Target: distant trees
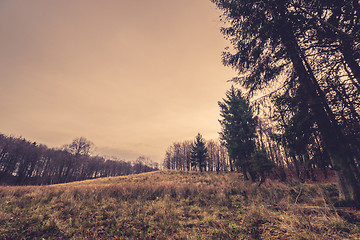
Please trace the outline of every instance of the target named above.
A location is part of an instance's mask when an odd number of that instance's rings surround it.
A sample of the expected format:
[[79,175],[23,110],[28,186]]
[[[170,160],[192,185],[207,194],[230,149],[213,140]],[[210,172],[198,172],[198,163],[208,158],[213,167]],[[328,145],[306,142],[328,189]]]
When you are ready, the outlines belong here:
[[191,169],[191,148],[192,142],[190,141],[186,141],[182,142],[176,142],[169,146],[167,150],[166,149],[165,157],[163,165],[165,169],[187,170],[190,171]]
[[63,148],[65,150],[69,152],[74,155],[78,156],[80,155],[85,156],[89,156],[91,152],[94,145],[91,141],[88,140],[84,137],[78,137],[73,140],[71,144],[64,145]]
[[143,156],[139,156],[133,164],[132,167],[134,173],[136,173],[149,172],[159,168],[158,163],[154,163],[150,158]]
[[156,170],[158,166],[154,164],[148,159],[141,157],[134,163],[127,162],[119,160],[107,160],[99,156],[90,156],[91,149],[93,144],[85,138],[76,138],[71,144],[66,146],[65,150],[49,149],[44,145],[40,145],[25,140],[21,138],[8,137],[4,135],[0,134],[0,184],[13,184],[17,185],[30,184],[39,185],[61,183],[103,177],[125,175]]
[[[192,165],[192,157],[193,141],[187,140],[182,142],[175,142],[169,146],[165,153],[165,157],[163,162],[163,166],[165,169],[184,170],[188,171],[192,170],[192,166],[196,166],[193,170],[200,170],[197,163],[193,163],[197,165]],[[229,160],[226,148],[220,144],[220,142],[212,140],[207,141],[203,139],[207,153],[207,157],[201,165],[203,166],[202,169],[204,171],[229,171]]]

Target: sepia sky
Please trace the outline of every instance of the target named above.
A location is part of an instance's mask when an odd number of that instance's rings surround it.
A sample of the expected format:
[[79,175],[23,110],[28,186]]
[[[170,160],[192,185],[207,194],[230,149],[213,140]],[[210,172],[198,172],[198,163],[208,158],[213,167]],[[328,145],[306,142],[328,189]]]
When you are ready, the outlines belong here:
[[34,0],[1,0],[0,8],[0,132],[7,135],[22,136],[29,140],[55,147],[70,143],[73,138],[83,136],[92,141],[100,154],[116,155],[123,159],[133,160],[140,155],[145,155],[156,161],[162,161],[166,148],[175,141],[191,139],[199,132],[207,139],[218,137],[219,126],[219,109],[217,103],[225,94],[230,85],[226,81],[235,75],[232,70],[223,66],[221,62],[221,53],[228,44],[219,31],[221,24],[218,18],[220,14],[210,0]]

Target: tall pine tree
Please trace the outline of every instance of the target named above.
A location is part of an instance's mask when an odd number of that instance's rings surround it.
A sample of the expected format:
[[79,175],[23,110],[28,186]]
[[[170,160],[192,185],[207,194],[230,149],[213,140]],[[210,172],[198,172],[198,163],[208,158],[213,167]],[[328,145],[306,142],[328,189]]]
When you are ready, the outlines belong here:
[[191,156],[191,164],[194,169],[199,168],[199,169],[202,173],[204,171],[206,167],[206,163],[208,156],[207,148],[206,148],[204,139],[203,139],[201,134],[199,132],[192,145]]
[[220,138],[228,150],[232,170],[235,168],[243,172],[245,179],[248,179],[247,174],[248,172],[253,180],[255,180],[255,174],[251,166],[251,159],[256,147],[255,141],[256,135],[256,122],[248,102],[242,97],[240,90],[236,89],[232,86],[230,90],[226,93],[226,97],[223,101],[218,103],[220,108],[222,120],[219,120],[223,130],[220,133]]

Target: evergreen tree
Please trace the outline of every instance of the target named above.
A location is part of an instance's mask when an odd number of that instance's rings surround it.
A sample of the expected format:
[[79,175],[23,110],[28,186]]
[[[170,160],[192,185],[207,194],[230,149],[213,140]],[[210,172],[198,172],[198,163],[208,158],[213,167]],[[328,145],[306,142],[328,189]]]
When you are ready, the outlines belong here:
[[255,173],[258,176],[256,177],[260,177],[260,181],[259,186],[264,182],[265,182],[265,172],[267,172],[271,170],[275,165],[274,163],[270,161],[264,149],[256,148],[251,157],[251,168]]
[[191,163],[192,167],[196,169],[197,167],[202,173],[205,169],[206,171],[206,162],[208,157],[208,153],[207,149],[205,145],[205,142],[200,133],[198,133],[192,145],[191,156]]
[[220,138],[228,150],[229,158],[233,168],[242,169],[245,179],[248,179],[247,174],[248,172],[253,180],[255,180],[255,173],[252,169],[251,164],[251,157],[255,150],[256,126],[256,122],[248,102],[242,97],[240,90],[237,90],[232,86],[230,90],[226,93],[226,97],[223,101],[218,103],[220,107],[221,115],[222,119],[219,121],[222,127],[222,131],[220,133]]

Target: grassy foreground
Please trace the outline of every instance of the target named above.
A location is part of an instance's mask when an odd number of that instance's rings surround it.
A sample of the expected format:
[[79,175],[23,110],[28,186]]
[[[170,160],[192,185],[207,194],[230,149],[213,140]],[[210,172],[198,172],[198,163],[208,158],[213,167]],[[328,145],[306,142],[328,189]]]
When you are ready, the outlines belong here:
[[108,178],[48,186],[0,187],[0,239],[360,239],[360,217],[357,211],[349,209],[335,209],[332,204],[336,198],[337,192],[335,184],[286,184],[270,181],[260,186],[243,181],[238,173],[209,173],[166,171],[159,171],[130,176]]

